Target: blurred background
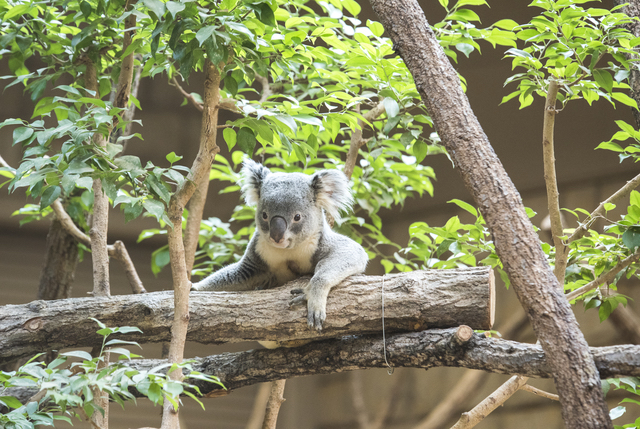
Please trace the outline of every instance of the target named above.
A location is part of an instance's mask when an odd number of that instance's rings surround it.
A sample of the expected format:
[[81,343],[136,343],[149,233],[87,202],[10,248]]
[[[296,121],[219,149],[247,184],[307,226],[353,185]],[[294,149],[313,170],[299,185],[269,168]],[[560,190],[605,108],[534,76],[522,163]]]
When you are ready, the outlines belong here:
[[[287,383],[278,425],[279,429],[302,428],[373,428],[377,418],[385,428],[425,428],[425,419],[469,370],[440,368],[427,371],[399,368],[390,377],[384,369],[291,379]],[[542,159],[542,125],[544,100],[538,98],[531,107],[519,111],[516,99],[500,106],[501,98],[516,88],[503,88],[504,81],[511,73],[511,62],[502,58],[503,52],[483,43],[482,55],[474,51],[469,58],[459,55],[456,70],[467,79],[469,100],[498,156],[521,194],[525,205],[537,212],[532,222],[542,228],[541,235],[546,241],[550,238],[543,221],[547,215]],[[574,102],[558,115],[556,121],[556,157],[561,207],[581,207],[590,211],[639,172],[631,161],[620,163],[613,152],[593,150],[599,143],[608,140],[616,131],[615,118],[632,122],[631,112],[625,108],[614,109],[607,101],[598,101],[591,107],[585,102]],[[158,75],[153,79],[142,80],[138,95],[143,110],[135,113],[145,126],[135,130],[144,136],[144,141],[128,145],[127,152],[166,167],[165,154],[175,151],[188,166],[195,156],[200,130],[200,113],[191,104],[181,106],[183,98],[177,89],[168,85],[166,77]],[[19,226],[19,218],[11,214],[30,201],[20,190],[10,195],[4,186],[0,191],[0,304],[21,304],[35,300],[50,219]],[[409,224],[418,221],[440,226],[456,213],[466,219],[449,200],[456,198],[473,203],[459,176],[446,156],[428,156],[422,163],[434,167],[437,179],[434,196],[408,200],[402,209],[381,212],[385,233],[394,243],[407,244]],[[206,412],[190,400],[181,415],[186,428],[245,428],[254,407],[264,410],[258,394],[260,386],[252,386],[237,390],[222,398],[204,400]],[[108,242],[124,241],[148,292],[172,289],[169,268],[154,277],[150,267],[151,252],[164,244],[162,237],[135,243],[141,229],[158,227],[155,219],[139,218],[126,224],[120,210],[111,210]],[[562,428],[559,403],[519,391],[477,428]],[[630,342],[610,319],[600,324],[597,311],[585,312],[580,303],[575,308],[576,315],[590,345],[599,346]],[[129,404],[124,411],[114,404],[111,409],[111,429],[159,425],[161,409],[141,400],[136,404]],[[500,19],[510,18],[522,24],[536,13],[526,0],[489,0],[491,7],[474,7],[485,27]],[[501,375],[485,375],[477,386],[469,384],[453,405],[457,413],[443,424],[448,428],[458,417],[460,412],[468,410],[509,377]],[[34,108],[31,101],[16,84],[0,94],[0,121],[13,117],[29,118]],[[498,284],[495,330],[504,330],[507,324],[522,319],[524,314],[513,292]],[[215,216],[226,222],[241,197],[236,193],[218,195],[220,185],[212,181],[204,217]],[[88,253],[77,269],[72,296],[83,297],[91,290],[91,261]],[[188,345],[185,355],[191,357],[260,347],[252,343],[221,346]],[[11,128],[0,129],[0,153],[10,165],[17,166],[22,156],[20,146],[11,146]],[[112,294],[130,294],[130,287],[118,263],[111,265]],[[445,15],[437,1],[421,0],[428,21],[436,22]],[[537,340],[526,322],[519,325],[510,339],[532,343]],[[202,92],[202,74],[193,73],[184,88],[189,92]],[[638,310],[636,284],[621,286],[620,292],[637,299],[628,305],[632,311]],[[141,354],[146,357],[160,357],[160,345],[145,345]],[[367,1],[361,1],[361,20],[376,19]],[[531,384],[555,393],[551,380],[532,380]],[[5,58],[0,63],[0,75],[10,74]],[[381,274],[382,268],[377,264],[371,264],[368,274]],[[220,140],[221,157],[229,157],[225,144]],[[620,398],[610,394],[610,407],[616,406]],[[614,2],[607,0],[596,6],[610,8]],[[619,424],[634,420],[629,417],[615,421]],[[567,226],[572,227],[574,219],[567,217]]]

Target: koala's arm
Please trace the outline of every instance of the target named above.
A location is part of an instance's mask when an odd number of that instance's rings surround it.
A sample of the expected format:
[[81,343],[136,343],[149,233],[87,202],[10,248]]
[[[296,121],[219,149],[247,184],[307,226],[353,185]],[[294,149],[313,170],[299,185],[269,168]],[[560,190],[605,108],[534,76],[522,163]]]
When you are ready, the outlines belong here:
[[240,291],[270,288],[274,280],[265,264],[255,251],[255,238],[251,240],[246,252],[241,259],[242,260],[224,267],[199,282],[193,284],[191,289],[198,291]]
[[326,227],[322,237],[316,257],[318,261],[314,271],[314,274],[309,283],[303,290],[295,291],[303,294],[293,298],[291,305],[299,305],[306,300],[308,311],[308,325],[318,330],[322,330],[322,324],[326,318],[326,304],[328,295],[331,289],[349,276],[364,272],[368,261],[368,256],[362,246],[345,236],[336,233]]

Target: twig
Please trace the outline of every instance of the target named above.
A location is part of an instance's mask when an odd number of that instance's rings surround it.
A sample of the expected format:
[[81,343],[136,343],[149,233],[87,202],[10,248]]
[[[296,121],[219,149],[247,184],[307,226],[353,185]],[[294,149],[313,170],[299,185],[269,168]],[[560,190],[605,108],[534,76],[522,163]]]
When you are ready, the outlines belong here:
[[598,206],[573,233],[568,239],[567,242],[569,243],[581,238],[596,219],[604,213],[606,204],[615,204],[622,199],[627,197],[633,189],[637,188],[640,184],[640,174],[629,181],[627,183]]
[[262,94],[260,99],[260,103],[267,101],[268,97],[273,93],[272,91],[267,77],[266,77],[256,74],[255,79],[257,81],[261,84],[262,88]]
[[502,404],[527,382],[528,377],[517,375],[512,377],[470,411],[463,414],[455,425],[450,429],[468,429],[474,427],[495,409]]
[[[460,412],[465,400],[469,398],[469,392],[475,392],[487,377],[488,374],[482,371],[467,370],[452,388],[448,389],[448,393],[437,406],[430,411],[424,419],[415,426],[415,429],[436,429],[441,427],[456,414]],[[514,313],[505,323],[501,330],[502,338],[512,338],[522,327],[528,320],[525,314]]]
[[264,419],[262,429],[275,429],[278,415],[281,405],[285,400],[283,396],[286,380],[287,379],[282,379],[273,382],[270,393],[269,399],[266,406]]
[[[354,169],[358,154],[359,149],[368,141],[362,138],[362,128],[364,125],[363,119],[358,119],[358,124],[355,131],[352,134],[351,141],[344,168],[344,173],[350,180]],[[365,120],[369,122],[383,114],[385,112],[385,108],[381,99],[380,102],[373,108],[365,114],[363,116]],[[360,105],[357,105],[357,112],[360,113]]]
[[261,383],[256,394],[251,414],[249,418],[245,429],[260,429],[264,418],[265,411],[265,407],[268,400],[271,389],[271,383]]
[[174,76],[171,81],[171,82],[190,103],[200,111],[202,112],[204,108],[202,103],[201,103],[191,94],[186,92],[178,82],[176,78]]
[[526,391],[545,398],[556,401],[559,401],[559,396],[542,390],[528,384],[524,384],[524,385],[520,387],[520,390]]
[[556,81],[552,79],[549,84],[544,111],[543,138],[544,177],[547,191],[547,201],[551,225],[551,232],[555,249],[555,264],[554,273],[560,284],[564,284],[564,280],[567,261],[568,250],[566,245],[562,242],[563,230],[562,220],[560,212],[559,197],[555,167],[554,142],[554,129],[556,110],[556,101],[559,87]]
[[[128,253],[124,244],[120,241],[116,241],[113,245],[107,245],[107,251],[109,256],[120,261],[122,264],[134,294],[141,293],[147,293],[138,275],[134,265]],[[65,230],[77,240],[91,249],[91,238],[77,227],[62,205],[59,199],[56,199],[51,206],[56,216]]]
[[568,301],[572,301],[584,294],[596,288],[602,284],[611,282],[619,272],[640,259],[640,248],[635,253],[629,256],[620,262],[613,268],[606,273],[599,276],[599,277],[583,286],[565,295]]
[[[180,185],[170,199],[167,214],[172,224],[168,226],[168,242],[173,283],[174,297],[174,314],[171,331],[172,337],[169,349],[168,360],[172,363],[181,363],[184,356],[184,349],[189,321],[189,293],[191,284],[185,261],[185,252],[182,234],[182,218],[184,209],[187,203],[204,177],[209,175],[212,163],[220,149],[216,144],[218,113],[220,76],[218,66],[207,60],[204,67],[205,73],[203,114],[199,149],[186,180]],[[169,429],[179,427],[178,412],[168,400],[163,405],[163,411],[161,429]],[[169,378],[173,380],[181,380],[183,376],[181,368],[169,373]]]
[[6,162],[0,154],[0,166],[11,169],[13,168],[7,163]]

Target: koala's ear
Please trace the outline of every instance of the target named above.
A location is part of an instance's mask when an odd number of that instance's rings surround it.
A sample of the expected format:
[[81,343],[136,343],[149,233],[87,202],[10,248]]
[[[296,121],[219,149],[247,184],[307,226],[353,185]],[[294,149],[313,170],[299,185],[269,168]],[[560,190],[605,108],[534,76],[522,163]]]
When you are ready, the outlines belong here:
[[255,205],[258,203],[260,196],[260,190],[264,180],[269,173],[270,175],[270,170],[261,164],[249,159],[245,159],[242,166],[241,174],[242,192],[245,200],[248,205]]
[[323,170],[315,173],[311,177],[311,187],[315,195],[317,204],[321,207],[336,221],[340,221],[340,212],[350,210],[353,203],[353,199],[346,176],[341,171],[335,170]]

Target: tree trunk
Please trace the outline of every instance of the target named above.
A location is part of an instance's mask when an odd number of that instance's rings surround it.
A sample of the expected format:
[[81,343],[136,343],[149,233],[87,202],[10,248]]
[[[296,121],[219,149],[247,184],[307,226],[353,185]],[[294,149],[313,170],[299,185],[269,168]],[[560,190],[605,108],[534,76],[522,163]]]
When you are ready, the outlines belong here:
[[41,271],[39,288],[37,299],[46,300],[64,299],[71,297],[71,291],[78,259],[78,253],[77,242],[73,236],[66,232],[60,221],[55,217],[51,223],[47,237],[47,252],[45,256],[45,261]]
[[[216,343],[259,340],[289,340],[314,339],[382,332],[381,307],[381,277],[367,276],[353,276],[334,288],[328,296],[327,319],[321,332],[309,329],[306,320],[306,308],[289,309],[290,290],[304,286],[308,280],[301,279],[271,290],[238,292],[191,292],[190,324],[186,339],[203,343]],[[168,341],[173,315],[173,295],[169,292],[154,292],[145,294],[112,296],[109,300],[91,298],[77,298],[53,301],[37,301],[23,305],[7,305],[0,308],[0,362],[19,357],[28,357],[46,350],[100,345],[102,338],[94,333],[100,328],[90,318],[95,318],[112,327],[125,324],[139,327],[143,332],[126,334],[125,339],[142,343]],[[476,329],[490,329],[493,319],[493,274],[488,268],[467,268],[469,269],[419,271],[385,276],[385,332],[412,331],[456,326],[464,324]]]
[[456,73],[434,35],[416,0],[369,0],[413,76],[418,90],[433,120],[441,139],[485,219],[494,239],[495,247],[519,299],[530,319],[533,328],[547,354],[561,400],[563,420],[568,428],[593,428],[612,427],[596,367],[588,351],[588,346],[567,301],[562,295],[562,290],[548,264],[537,237],[524,209],[520,196],[493,150],[470,106]]

